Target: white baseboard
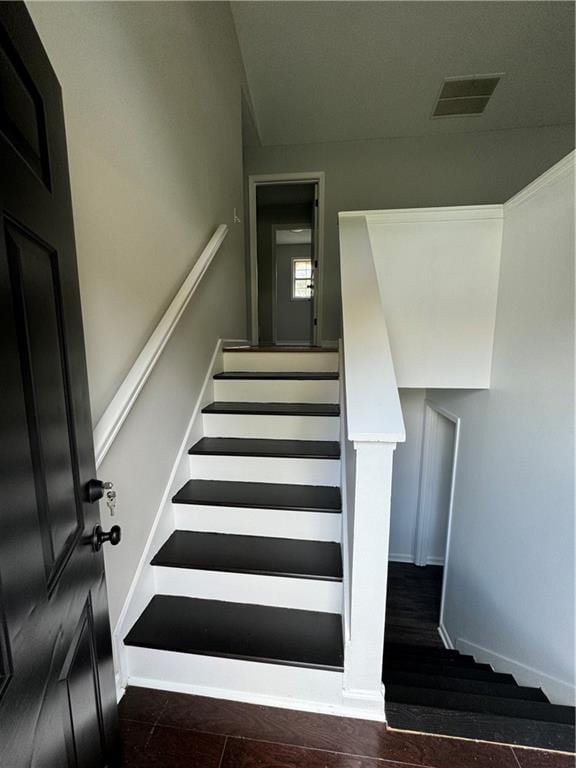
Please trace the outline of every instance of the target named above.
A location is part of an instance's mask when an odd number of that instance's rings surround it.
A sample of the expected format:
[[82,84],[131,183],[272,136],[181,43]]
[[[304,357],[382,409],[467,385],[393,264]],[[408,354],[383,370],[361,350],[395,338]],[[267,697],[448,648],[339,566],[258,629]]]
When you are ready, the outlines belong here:
[[213,375],[222,369],[222,348],[225,342],[221,338],[216,345],[201,389],[185,432],[141,556],[112,636],[116,676],[117,698],[121,698],[128,683],[128,673],[125,649],[122,639],[155,593],[154,577],[150,563],[152,553],[174,528],[174,522],[171,498],[178,489],[189,476],[187,471],[188,463],[187,450],[191,443],[193,433],[201,424],[202,417],[201,409],[213,399]]
[[[389,553],[388,558],[389,562],[410,563],[415,564],[415,557],[413,554]],[[444,566],[444,558],[440,557],[428,557],[425,565],[435,565]]]
[[241,691],[235,689],[182,683],[169,681],[160,681],[156,679],[136,676],[130,676],[129,681],[130,686],[149,688],[198,696],[278,708],[379,722],[385,722],[383,703],[383,697],[371,698],[355,696],[353,692],[343,692],[335,697],[342,699],[333,703],[325,703],[312,701],[308,698],[298,698],[291,696],[286,697],[253,692]]
[[448,632],[443,623],[438,626],[438,632],[441,639],[444,645],[448,649],[453,650],[455,646],[454,645],[450,637]]
[[414,563],[414,556],[411,554],[389,553],[388,560],[389,562],[410,563]]
[[495,671],[512,674],[516,681],[521,685],[541,688],[552,703],[570,706],[574,706],[576,693],[575,686],[567,681],[561,680],[535,668],[529,666],[491,650],[459,637],[454,644],[459,651],[472,655],[476,661],[490,664]]

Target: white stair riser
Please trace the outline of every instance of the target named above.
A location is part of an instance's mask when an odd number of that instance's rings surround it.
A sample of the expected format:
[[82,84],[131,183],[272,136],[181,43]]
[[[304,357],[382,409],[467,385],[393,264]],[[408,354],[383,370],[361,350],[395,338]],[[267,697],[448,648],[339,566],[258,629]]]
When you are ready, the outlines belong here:
[[230,380],[214,379],[214,397],[215,401],[240,402],[274,402],[337,403],[339,399],[339,380],[250,380],[244,379]]
[[339,362],[337,352],[330,353],[324,352],[317,353],[307,352],[288,352],[224,352],[224,370],[229,371],[309,371],[334,372],[338,370]]
[[343,672],[309,669],[292,666],[213,657],[134,647],[127,647],[128,684],[171,690],[225,699],[282,705],[297,709],[303,704],[308,709],[315,703],[326,710],[341,706],[342,700]]
[[277,577],[273,576],[196,570],[191,569],[153,566],[156,589],[156,594],[169,595],[252,604],[335,613],[340,613],[342,609],[342,582],[309,579]]
[[285,483],[328,486],[338,486],[340,478],[340,460],[267,457],[258,457],[218,455],[189,455],[190,479],[197,479],[256,482]]
[[176,530],[186,530],[241,535],[267,536],[279,538],[341,542],[341,515],[336,513],[320,513],[295,510],[281,510],[177,504],[172,504]]
[[204,435],[212,437],[255,438],[339,441],[340,421],[338,417],[287,415],[219,414],[212,414],[208,413],[203,415]]

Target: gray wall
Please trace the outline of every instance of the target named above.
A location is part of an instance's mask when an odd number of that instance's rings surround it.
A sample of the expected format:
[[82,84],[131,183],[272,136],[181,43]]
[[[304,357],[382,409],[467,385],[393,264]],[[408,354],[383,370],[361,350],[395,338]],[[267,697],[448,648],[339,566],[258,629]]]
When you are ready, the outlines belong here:
[[326,197],[323,328],[325,340],[336,340],[340,334],[340,302],[337,213],[344,210],[382,209],[391,208],[492,203],[503,202],[570,151],[574,145],[573,125],[437,136],[266,147],[245,147],[245,172],[249,174],[313,171],[326,171]]
[[[231,221],[234,207],[242,209],[241,89],[243,71],[228,3],[103,2],[29,3],[29,9],[63,89],[92,412],[97,421],[217,225],[230,223],[230,232],[101,467],[98,477],[115,482],[118,494],[117,522],[124,528],[122,545],[104,550],[112,623],[116,622],[140,558],[203,381],[218,336],[246,338],[245,315],[243,230]],[[104,507],[101,512],[105,529],[113,522]]]
[[540,190],[522,204],[506,209],[493,359],[491,390],[479,392],[428,390],[427,397],[462,419],[456,480],[450,553],[446,576],[446,627],[453,641],[470,652],[493,654],[495,665],[514,672],[520,681],[540,685],[558,703],[573,703],[574,665],[574,237],[574,171]]

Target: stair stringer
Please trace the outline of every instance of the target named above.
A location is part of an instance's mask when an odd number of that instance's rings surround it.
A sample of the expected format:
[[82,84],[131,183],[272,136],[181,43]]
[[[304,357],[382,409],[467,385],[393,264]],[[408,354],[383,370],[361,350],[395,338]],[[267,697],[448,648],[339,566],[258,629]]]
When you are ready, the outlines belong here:
[[223,349],[226,342],[220,338],[216,344],[199,396],[195,404],[172,468],[167,484],[157,511],[120,615],[112,634],[113,650],[115,664],[117,699],[121,698],[127,685],[131,684],[127,654],[128,650],[123,642],[125,636],[156,592],[154,569],[150,562],[154,554],[175,529],[175,516],[171,500],[173,496],[189,477],[188,458],[187,451],[190,445],[203,436],[203,422],[202,409],[214,399],[214,385],[213,376],[224,369]]

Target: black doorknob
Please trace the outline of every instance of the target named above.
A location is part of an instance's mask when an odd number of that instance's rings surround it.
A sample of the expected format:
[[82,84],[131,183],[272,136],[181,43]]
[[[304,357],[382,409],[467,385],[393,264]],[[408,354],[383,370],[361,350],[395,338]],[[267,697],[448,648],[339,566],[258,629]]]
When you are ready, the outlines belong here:
[[86,498],[89,503],[93,503],[103,498],[104,490],[114,487],[112,483],[95,479],[91,479],[86,483],[85,488]]
[[91,538],[91,540],[93,551],[98,552],[101,548],[103,543],[109,542],[114,546],[118,544],[121,540],[121,528],[117,525],[112,526],[109,532],[105,532],[99,524],[94,529]]

